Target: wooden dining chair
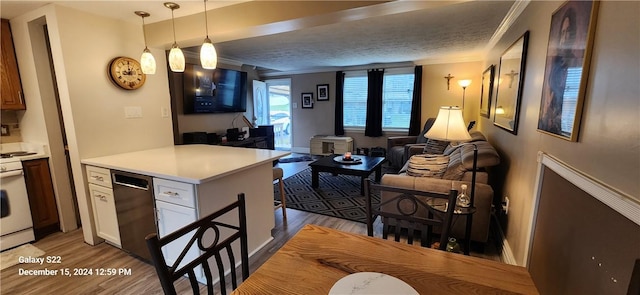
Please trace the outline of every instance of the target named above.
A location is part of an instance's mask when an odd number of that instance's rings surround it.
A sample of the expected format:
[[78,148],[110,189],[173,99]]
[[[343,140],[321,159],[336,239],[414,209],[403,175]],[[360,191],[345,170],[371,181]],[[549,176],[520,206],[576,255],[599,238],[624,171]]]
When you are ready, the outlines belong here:
[[[457,194],[457,190],[451,190],[448,195],[424,191],[412,190],[391,186],[376,184],[367,179],[365,182],[367,235],[374,237],[373,224],[377,216],[381,216],[383,224],[384,222],[382,237],[387,240],[389,224],[394,224],[394,240],[399,243],[401,234],[401,228],[407,228],[407,242],[412,245],[416,228],[420,231],[421,246],[430,247],[430,235],[432,226],[441,226],[441,230],[438,249],[445,251],[450,231],[455,207]],[[433,198],[446,199],[451,206],[447,206],[446,211],[442,214],[420,214],[428,217],[415,217],[416,212],[427,212],[431,209],[427,202],[427,198]],[[383,202],[374,206],[373,201],[374,193],[378,192],[380,197],[383,194],[388,194],[390,198],[385,198]],[[385,206],[392,206],[396,208],[398,213],[394,213],[383,210]]]
[[[238,195],[238,200],[229,205],[174,232],[159,239],[156,233],[149,234],[146,238],[147,245],[158,276],[165,294],[177,294],[174,282],[187,274],[194,294],[200,294],[197,276],[200,266],[204,272],[208,294],[214,294],[213,288],[214,284],[212,276],[209,258],[214,257],[215,263],[218,270],[220,290],[221,294],[226,294],[225,267],[223,257],[225,251],[231,275],[232,289],[237,288],[236,261],[232,245],[236,240],[240,240],[240,252],[242,281],[246,280],[249,274],[245,197],[243,193]],[[161,249],[167,245],[179,239],[188,241],[171,266],[167,264],[167,258]],[[238,211],[238,226],[228,224],[217,221],[220,217],[230,215],[232,210]],[[189,253],[192,247],[197,247],[199,254],[193,259]]]
[[283,169],[279,167],[274,167],[273,170],[273,181],[278,181],[280,197],[280,201],[274,201],[275,205],[273,210],[277,210],[278,208],[282,208],[282,212],[283,218],[285,221],[287,219],[286,212],[286,198],[283,179]]

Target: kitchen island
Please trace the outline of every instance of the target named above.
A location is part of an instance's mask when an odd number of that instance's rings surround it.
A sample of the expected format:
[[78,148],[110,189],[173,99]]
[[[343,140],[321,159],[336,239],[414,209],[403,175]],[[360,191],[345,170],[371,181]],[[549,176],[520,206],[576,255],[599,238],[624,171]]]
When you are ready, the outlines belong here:
[[[245,193],[247,215],[248,247],[250,255],[256,252],[272,239],[271,232],[274,226],[272,170],[273,162],[279,158],[290,154],[289,152],[259,149],[239,148],[208,145],[179,145],[160,148],[86,159],[81,160],[85,167],[97,234],[115,246],[121,246],[120,235],[122,224],[118,225],[123,219],[115,212],[117,204],[113,197],[115,190],[109,191],[117,183],[112,181],[113,172],[121,171],[151,177],[153,181],[153,201],[155,206],[157,230],[161,237],[189,223],[207,215],[237,200],[237,193]],[[123,237],[122,248],[126,250]]]

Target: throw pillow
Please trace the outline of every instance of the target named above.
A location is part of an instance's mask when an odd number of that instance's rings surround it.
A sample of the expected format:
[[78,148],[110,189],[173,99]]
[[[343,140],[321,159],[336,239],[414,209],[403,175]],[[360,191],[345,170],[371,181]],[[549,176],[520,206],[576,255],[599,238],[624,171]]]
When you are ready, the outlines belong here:
[[449,142],[447,141],[436,140],[432,139],[428,139],[428,140],[423,150],[424,155],[425,154],[443,154],[443,153],[445,149],[449,144]]
[[447,169],[449,161],[449,157],[448,156],[429,154],[422,154],[418,155],[414,155],[409,159],[407,171],[407,175],[411,176],[420,177],[424,177],[441,178]]

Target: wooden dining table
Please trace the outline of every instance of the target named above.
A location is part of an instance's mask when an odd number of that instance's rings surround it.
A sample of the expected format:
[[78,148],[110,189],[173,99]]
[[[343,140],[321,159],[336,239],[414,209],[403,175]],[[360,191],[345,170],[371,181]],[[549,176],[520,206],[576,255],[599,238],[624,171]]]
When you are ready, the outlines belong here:
[[302,229],[233,292],[233,294],[327,294],[336,282],[347,275],[360,272],[371,272],[382,273],[400,279],[412,287],[420,294],[539,294],[526,268],[485,259],[437,250],[364,235],[350,233],[315,225],[305,225]]

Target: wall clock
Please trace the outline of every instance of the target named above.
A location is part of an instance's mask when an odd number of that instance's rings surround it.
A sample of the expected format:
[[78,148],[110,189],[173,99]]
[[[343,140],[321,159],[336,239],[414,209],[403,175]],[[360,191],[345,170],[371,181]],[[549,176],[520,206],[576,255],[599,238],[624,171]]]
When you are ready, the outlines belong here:
[[126,90],[134,90],[140,88],[145,83],[146,75],[142,71],[140,64],[137,60],[127,57],[116,57],[110,61],[108,68],[110,78],[114,84]]

